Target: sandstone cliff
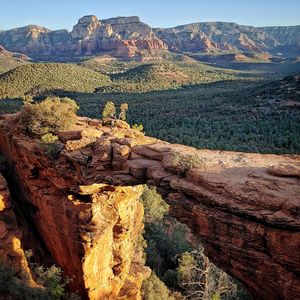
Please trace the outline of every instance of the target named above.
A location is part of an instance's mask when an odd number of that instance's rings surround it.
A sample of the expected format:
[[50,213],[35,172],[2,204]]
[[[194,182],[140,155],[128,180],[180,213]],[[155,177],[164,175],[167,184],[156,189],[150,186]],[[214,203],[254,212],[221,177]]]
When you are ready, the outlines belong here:
[[[11,268],[18,276],[22,277],[27,280],[29,285],[33,285],[34,284],[25,254],[24,249],[21,242],[22,232],[17,223],[16,217],[13,211],[11,202],[10,195],[6,182],[2,175],[0,175],[0,263],[7,267]],[[0,298],[2,296],[0,293]]]
[[[5,115],[0,122],[0,143],[3,154],[7,157],[16,183],[23,191],[21,202],[27,201],[34,208],[32,218],[52,255],[68,275],[77,278],[72,285],[74,290],[79,289],[82,295],[91,299],[138,299],[141,281],[147,272],[139,261],[133,260],[136,240],[142,226],[142,208],[137,199],[141,192],[139,184],[146,183],[157,186],[159,191],[166,196],[173,216],[190,227],[196,239],[201,241],[209,258],[221,268],[240,280],[257,299],[296,299],[300,297],[300,267],[299,263],[300,233],[299,197],[300,193],[300,157],[296,156],[251,154],[208,150],[200,150],[180,145],[174,145],[148,137],[122,123],[113,128],[102,126],[99,120],[80,118],[72,130],[58,133],[64,148],[57,160],[46,158],[38,141],[23,134],[18,127],[18,115]],[[174,153],[197,155],[204,163],[198,168],[189,170],[184,174],[173,161]]]
[[[105,184],[97,184],[95,180],[88,179],[78,174],[71,161],[65,157],[64,162],[60,161],[55,164],[39,152],[42,150],[38,144],[22,135],[13,137],[9,134],[0,136],[2,153],[7,157],[11,172],[10,180],[14,181],[19,189],[18,203],[24,210],[34,223],[46,246],[56,262],[63,270],[66,277],[73,279],[70,285],[72,290],[80,294],[83,299],[140,299],[140,289],[143,279],[149,275],[149,270],[143,266],[143,262],[136,244],[143,227],[143,208],[138,199],[142,191],[141,186],[131,187],[116,187]],[[62,170],[64,175],[59,174]]]
[[167,43],[170,48],[183,51],[216,50],[220,49],[232,51],[270,52],[273,53],[277,46],[288,45],[295,45],[299,43],[300,26],[280,27],[262,27],[258,28],[250,26],[239,25],[234,23],[220,22],[203,22],[201,23],[196,23],[179,26],[167,29],[156,29],[155,34],[160,38]]
[[23,54],[18,53],[14,53],[6,50],[3,46],[0,45],[0,59],[14,59],[22,62],[23,61],[27,61],[31,59],[27,56]]
[[299,44],[300,26],[264,27],[256,27],[239,25],[234,23],[220,22],[206,22],[183,25],[172,28],[160,28],[154,29],[140,21],[138,17],[120,17],[100,20],[94,15],[82,17],[74,27],[72,31],[62,30],[52,31],[43,27],[32,25],[0,32],[0,43],[9,50],[26,54],[36,59],[46,59],[50,60],[63,59],[92,55],[109,54],[121,58],[142,58],[147,55],[159,57],[162,51],[169,50],[177,52],[217,52],[222,50],[248,52],[266,52],[274,54],[280,52],[288,56],[297,56],[300,52]]
[[85,16],[78,21],[71,32],[64,30],[53,31],[39,26],[28,26],[6,31],[0,33],[0,41],[7,49],[28,54],[35,58],[56,58],[61,56],[66,58],[107,53],[117,57],[126,58],[140,57],[144,51],[150,53],[167,49],[166,44],[156,37],[149,26],[141,22],[138,17],[122,17],[103,20],[98,20],[96,16]]

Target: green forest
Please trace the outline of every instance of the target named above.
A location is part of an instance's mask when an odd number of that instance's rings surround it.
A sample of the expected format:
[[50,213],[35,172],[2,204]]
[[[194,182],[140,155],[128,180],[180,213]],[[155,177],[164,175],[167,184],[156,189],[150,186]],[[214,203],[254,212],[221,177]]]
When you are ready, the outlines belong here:
[[78,64],[43,63],[22,65],[0,76],[0,113],[16,112],[23,103],[32,97],[38,101],[49,95],[65,96],[74,99],[80,107],[79,114],[94,118],[99,118],[104,105],[108,100],[119,104],[125,102],[129,105],[127,121],[131,124],[142,124],[146,134],[174,143],[179,143],[201,148],[250,152],[285,154],[300,153],[300,91],[299,76],[285,77],[290,73],[295,73],[300,64],[255,64],[239,63],[239,70],[214,67],[180,55],[174,55],[162,63],[156,62],[147,63],[116,61],[105,62],[89,59]]
[[213,264],[204,253],[201,244],[192,244],[189,240],[189,233],[188,228],[171,217],[168,212],[168,206],[162,198],[156,191],[155,187],[150,187],[144,186],[144,192],[140,199],[143,204],[145,212],[144,217],[144,221],[145,227],[144,232],[139,241],[139,245],[144,253],[145,264],[151,268],[152,272],[150,278],[143,282],[142,294],[144,300],[155,300],[159,299],[170,300],[197,299],[207,299],[218,300],[222,299],[231,300],[250,300],[252,298],[239,283]]

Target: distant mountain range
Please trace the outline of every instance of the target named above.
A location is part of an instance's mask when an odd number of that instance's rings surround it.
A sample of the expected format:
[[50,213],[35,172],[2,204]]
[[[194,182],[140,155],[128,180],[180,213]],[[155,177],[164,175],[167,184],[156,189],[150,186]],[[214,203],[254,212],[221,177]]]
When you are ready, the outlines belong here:
[[300,26],[264,27],[256,27],[239,25],[234,23],[218,22],[210,22],[196,23],[169,28],[152,28],[148,25],[140,21],[139,17],[120,17],[100,20],[95,16],[85,16],[80,19],[71,32],[67,30],[58,30],[52,31],[46,28],[34,25],[4,31],[0,31],[0,44],[10,51],[25,54],[37,60],[60,60],[86,56],[107,54],[124,59],[134,58],[141,59],[159,57],[160,53],[165,51],[202,53],[225,53],[248,52],[267,53],[271,55],[280,55],[284,57],[295,57],[300,55]]

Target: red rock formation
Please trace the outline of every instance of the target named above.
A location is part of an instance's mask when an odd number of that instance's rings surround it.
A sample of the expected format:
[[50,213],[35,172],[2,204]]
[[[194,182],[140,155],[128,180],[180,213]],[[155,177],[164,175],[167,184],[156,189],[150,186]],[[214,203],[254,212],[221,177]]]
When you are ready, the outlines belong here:
[[[12,209],[11,201],[10,200],[10,196],[6,182],[2,175],[0,175],[0,262],[5,266],[10,268],[14,270],[18,275],[27,279],[29,285],[33,285],[34,283],[29,269],[27,260],[25,256],[24,250],[21,242],[22,232],[18,226],[15,215]],[[0,298],[2,296],[0,293]]]
[[164,42],[155,36],[151,27],[146,24],[141,22],[138,17],[121,17],[104,20],[98,20],[96,16],[85,16],[80,19],[71,32],[64,30],[53,31],[39,26],[28,26],[0,33],[0,43],[10,50],[28,54],[35,58],[46,58],[57,57],[65,59],[76,56],[84,56],[108,53],[115,56],[126,59],[141,56],[141,50],[146,50],[150,52],[157,51],[166,50],[167,46]]
[[4,60],[10,59],[14,59],[18,61],[29,61],[30,59],[29,57],[23,54],[11,52],[6,50],[1,44],[0,46],[0,59],[6,59]]
[[[132,297],[137,297],[140,282],[135,275],[128,275],[128,269],[135,270],[143,267],[131,263],[134,250],[133,244],[141,227],[142,214],[137,201],[140,190],[134,186],[143,183],[156,185],[161,193],[167,196],[173,216],[190,227],[196,239],[201,240],[210,259],[223,269],[241,281],[257,299],[296,299],[300,297],[300,213],[299,209],[300,197],[300,156],[282,155],[266,155],[219,151],[199,150],[189,147],[171,144],[147,137],[122,122],[113,128],[102,127],[100,121],[81,118],[71,132],[61,132],[59,136],[65,147],[57,161],[47,159],[37,141],[21,133],[17,125],[18,115],[5,115],[0,122],[0,143],[2,150],[12,164],[29,202],[38,208],[34,219],[50,251],[68,274],[76,276],[76,282],[83,289],[87,287],[93,300],[108,293],[113,300],[119,292],[120,299],[125,299],[131,284],[129,278],[136,283],[136,294]],[[173,161],[174,152],[195,155],[204,162],[201,166],[183,173]]]
[[[47,248],[54,258],[57,264],[63,269],[66,276],[73,279],[70,285],[73,291],[78,292],[83,298],[94,299],[118,299],[119,292],[121,300],[125,291],[131,290],[131,299],[140,299],[140,288],[143,279],[149,275],[149,270],[143,266],[141,256],[136,246],[137,240],[143,227],[143,208],[138,199],[142,191],[141,186],[131,187],[116,187],[105,184],[90,184],[91,180],[85,180],[80,174],[76,175],[76,168],[66,156],[63,162],[54,165],[51,160],[41,154],[42,148],[36,143],[23,135],[17,136],[11,140],[7,134],[0,136],[2,153],[9,158],[9,163],[14,164],[13,170],[16,182],[20,189],[25,207],[31,206],[31,217],[37,228]],[[64,175],[59,174],[58,170],[63,170]],[[85,133],[91,137],[94,133]]]

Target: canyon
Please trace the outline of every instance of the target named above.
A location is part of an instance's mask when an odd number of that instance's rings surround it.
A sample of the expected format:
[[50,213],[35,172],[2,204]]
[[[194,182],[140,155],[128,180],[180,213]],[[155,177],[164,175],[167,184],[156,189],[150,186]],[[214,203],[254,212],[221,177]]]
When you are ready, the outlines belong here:
[[101,20],[93,15],[81,17],[71,31],[65,30],[51,30],[47,28],[35,25],[29,25],[24,27],[0,31],[0,44],[8,50],[25,54],[36,60],[65,60],[88,56],[108,54],[123,59],[159,59],[162,52],[192,52],[215,53],[224,51],[233,53],[240,52],[254,52],[297,57],[300,53],[300,26],[262,27],[245,26],[227,22],[205,22],[183,25],[172,28],[153,28],[140,21],[139,17],[119,17]]
[[[207,256],[218,266],[239,280],[256,299],[296,299],[300,297],[300,212],[299,208],[300,182],[300,157],[296,155],[274,155],[208,150],[200,150],[182,145],[172,144],[150,137],[120,121],[114,126],[104,126],[100,120],[80,117],[72,130],[57,132],[63,150],[56,159],[47,157],[38,139],[24,134],[19,124],[19,114],[0,116],[0,149],[6,160],[4,174],[10,187],[17,190],[16,196],[12,194],[14,203],[22,208],[27,219],[34,225],[44,246],[68,277],[76,278],[71,282],[71,289],[79,293],[83,299],[140,299],[141,281],[149,276],[150,271],[143,263],[137,241],[143,227],[143,207],[138,199],[142,192],[142,184],[154,185],[170,205],[170,213],[179,221],[188,225],[195,239],[203,244]],[[0,257],[7,257],[8,252],[19,253],[17,261],[19,268],[26,268],[20,243],[11,250],[12,241],[4,223],[3,212],[13,214],[8,204],[9,192],[1,176],[1,200],[0,223],[1,241],[5,240],[6,249],[0,246]],[[174,163],[174,156],[178,154],[196,156],[202,163],[196,168],[191,168],[184,171]],[[21,242],[21,229],[15,225],[13,234]],[[6,260],[7,265],[14,264]]]

